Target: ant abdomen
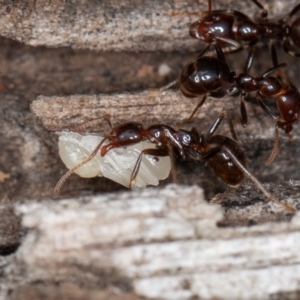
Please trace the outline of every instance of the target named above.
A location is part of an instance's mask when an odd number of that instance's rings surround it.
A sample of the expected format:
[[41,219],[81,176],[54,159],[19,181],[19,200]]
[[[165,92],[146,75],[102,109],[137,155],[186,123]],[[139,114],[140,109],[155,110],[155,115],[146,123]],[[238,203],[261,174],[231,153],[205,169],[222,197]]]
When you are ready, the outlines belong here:
[[[206,162],[213,170],[218,177],[230,186],[236,186],[240,184],[244,177],[243,171],[233,162],[231,157],[228,153],[228,151],[235,154],[234,155],[245,168],[247,167],[247,160],[244,152],[242,148],[238,142],[225,136],[216,135],[210,138],[210,143],[205,146],[208,148],[212,145],[219,144],[217,145],[222,145],[217,152],[213,152],[206,157]],[[205,148],[205,152],[210,150],[206,149]]]
[[187,64],[183,69],[180,78],[180,88],[182,93],[187,97],[196,97],[200,95],[203,95],[216,90],[222,87],[225,83],[229,81],[231,77],[231,73],[227,64],[219,59],[212,57],[201,57]]
[[290,123],[294,123],[298,121],[299,121],[300,103],[300,95],[297,90],[293,89],[289,90],[285,93],[277,97],[277,106],[280,113],[285,122]]
[[[199,39],[207,43],[211,43],[215,41],[216,32],[218,37],[221,37],[227,39],[234,40],[234,36],[232,30],[232,26],[234,21],[234,17],[229,14],[220,14],[216,13],[216,14],[207,12],[209,13],[201,19],[191,24],[190,29],[190,36],[194,38]],[[222,43],[220,40],[220,46]]]

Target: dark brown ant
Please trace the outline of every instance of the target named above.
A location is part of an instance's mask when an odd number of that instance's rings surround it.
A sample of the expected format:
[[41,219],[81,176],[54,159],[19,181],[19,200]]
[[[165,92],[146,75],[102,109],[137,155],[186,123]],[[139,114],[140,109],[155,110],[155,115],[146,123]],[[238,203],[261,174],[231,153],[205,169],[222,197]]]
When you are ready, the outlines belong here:
[[287,16],[275,22],[270,22],[267,18],[268,12],[258,0],[251,0],[261,11],[261,19],[257,23],[244,14],[238,11],[232,10],[212,10],[212,0],[208,0],[208,4],[209,10],[201,13],[201,19],[191,24],[190,29],[190,36],[206,43],[217,43],[221,46],[227,44],[234,45],[234,48],[229,52],[238,50],[249,46],[252,47],[259,41],[265,39],[273,42],[276,41],[283,41],[283,48],[285,52],[293,56],[300,56],[300,53],[294,52],[292,49],[291,41],[295,47],[300,49],[300,17],[294,18],[296,14],[300,11],[300,4],[296,5]]
[[[162,124],[153,125],[147,128],[143,128],[142,124],[134,122],[129,122],[112,128],[109,134],[102,140],[89,157],[76,166],[69,170],[58,182],[54,190],[54,194],[58,194],[61,187],[70,175],[77,169],[92,159],[99,151],[103,157],[111,149],[135,144],[145,139],[155,144],[157,148],[153,149],[145,149],[140,153],[132,173],[130,180],[129,188],[130,188],[138,173],[143,155],[146,154],[159,157],[164,156],[173,156],[173,153],[181,159],[185,159],[187,156],[193,159],[204,161],[210,166],[217,176],[221,178],[225,183],[231,186],[235,186],[239,185],[245,176],[252,180],[268,199],[274,201],[285,208],[290,211],[295,212],[294,208],[282,202],[265,190],[261,184],[247,169],[247,162],[245,154],[236,136],[231,120],[224,110],[213,123],[205,136],[201,134],[194,128],[190,131],[180,129],[176,130],[169,126]],[[222,135],[214,135],[224,117],[227,117],[233,139]],[[174,179],[174,168],[172,168],[173,176]],[[105,140],[109,144],[104,145]]]
[[[253,49],[250,53],[245,67],[245,71],[237,76],[235,72],[231,72],[225,60],[224,55],[220,46],[217,44],[214,46],[217,54],[217,58],[213,57],[204,56],[203,52],[193,61],[189,63],[183,68],[179,81],[181,92],[187,97],[196,97],[204,95],[202,99],[194,110],[189,120],[204,103],[208,95],[215,97],[224,96],[226,93],[230,95],[240,94],[240,102],[241,120],[244,127],[247,125],[247,114],[245,104],[245,99],[248,93],[256,91],[256,97],[261,107],[275,122],[275,142],[273,150],[267,162],[268,165],[273,161],[277,153],[279,141],[278,127],[282,129],[288,134],[292,131],[294,123],[298,123],[300,116],[300,94],[294,85],[289,82],[288,84],[283,84],[281,79],[269,75],[275,72],[286,66],[286,64],[280,64],[268,70],[260,77],[254,77],[248,74],[253,60]],[[262,100],[268,98],[276,100],[278,110],[281,117],[278,119]],[[225,88],[226,83],[232,84],[230,88]],[[276,55],[274,55],[276,61]]]

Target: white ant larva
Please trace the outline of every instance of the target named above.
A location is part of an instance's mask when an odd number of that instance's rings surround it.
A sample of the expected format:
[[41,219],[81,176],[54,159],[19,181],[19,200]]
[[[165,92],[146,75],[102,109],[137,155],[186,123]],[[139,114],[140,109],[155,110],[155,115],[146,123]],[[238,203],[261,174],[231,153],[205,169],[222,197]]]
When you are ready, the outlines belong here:
[[[74,171],[78,175],[85,178],[89,178],[99,176],[103,176],[121,184],[126,187],[129,187],[129,181],[138,156],[142,150],[156,147],[156,145],[148,141],[141,142],[124,148],[121,147],[110,150],[102,157],[99,152],[93,159]],[[66,167],[70,169],[79,164],[89,156],[104,137],[92,135],[82,135],[72,132],[63,132],[59,138],[59,154]],[[163,157],[155,157],[148,155],[144,155],[136,178],[132,184],[132,189],[143,188],[149,185],[158,185],[160,180],[166,179],[169,175],[171,168],[171,160],[169,156]]]

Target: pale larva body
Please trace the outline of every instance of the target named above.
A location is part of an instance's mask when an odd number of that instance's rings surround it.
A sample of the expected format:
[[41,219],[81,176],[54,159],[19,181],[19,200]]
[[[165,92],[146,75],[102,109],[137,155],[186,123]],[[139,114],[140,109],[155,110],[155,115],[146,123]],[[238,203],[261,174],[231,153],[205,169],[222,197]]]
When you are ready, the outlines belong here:
[[[75,173],[84,178],[89,178],[99,176],[103,176],[121,184],[128,188],[130,178],[140,152],[145,149],[155,148],[155,144],[145,141],[141,142],[131,146],[113,149],[107,152],[105,156],[101,157],[100,152],[90,161],[76,170]],[[81,135],[77,133],[69,132],[63,132],[59,138],[59,155],[66,166],[69,170],[81,162],[89,156],[104,137],[92,135]],[[171,161],[169,156],[163,157],[155,157],[148,155],[144,155],[141,163],[138,174],[132,185],[132,189],[143,188],[149,185],[158,185],[160,180],[166,179],[169,175],[171,168]]]

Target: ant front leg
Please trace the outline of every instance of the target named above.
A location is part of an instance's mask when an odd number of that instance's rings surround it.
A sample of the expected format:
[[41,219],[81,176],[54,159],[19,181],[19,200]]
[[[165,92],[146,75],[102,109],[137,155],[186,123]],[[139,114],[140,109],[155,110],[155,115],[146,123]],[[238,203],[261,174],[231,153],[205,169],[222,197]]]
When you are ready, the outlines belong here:
[[256,41],[254,42],[249,45],[250,49],[249,53],[244,69],[244,73],[247,74],[249,73],[253,63],[254,55],[255,51],[255,47]]
[[296,5],[288,15],[288,16],[284,18],[281,20],[280,21],[281,24],[286,24],[290,22],[290,19],[294,17],[294,15],[298,13],[299,10],[300,12],[300,4],[299,4],[297,5]]
[[205,137],[205,142],[209,141],[212,136],[215,132],[225,117],[226,117],[228,124],[230,129],[231,135],[235,141],[238,141],[238,139],[234,129],[231,117],[228,114],[224,109],[221,113],[213,123],[209,129]]
[[283,44],[283,48],[286,53],[292,56],[296,57],[300,57],[300,53],[295,51],[294,51],[291,45],[290,41],[289,41],[286,39]]
[[159,88],[149,88],[148,91],[151,92],[161,92],[166,90],[174,86],[179,83],[179,79],[177,79]]
[[242,92],[240,98],[240,108],[241,118],[241,122],[243,127],[246,127],[248,122],[247,112],[245,102],[245,97],[248,95],[244,92]]
[[285,63],[280,63],[282,64],[278,64],[278,65],[273,67],[265,72],[265,73],[261,76],[265,78],[272,74],[272,73],[276,72],[281,69],[287,67],[287,64]]
[[181,127],[190,121],[195,115],[198,110],[205,102],[207,98],[207,95],[204,95],[200,101],[194,109],[189,117],[183,120],[183,121],[176,125],[176,128],[180,128]]
[[[274,40],[271,40],[270,43],[271,51],[271,55],[272,59],[273,67],[275,67],[275,70],[270,72],[270,70],[268,70],[269,74],[274,72],[274,71],[278,73],[278,75],[276,76],[280,82],[281,83],[285,81],[289,86],[296,88],[286,73],[282,70],[281,69],[285,67],[286,67],[286,63],[279,64],[278,62],[278,58]],[[279,67],[279,69],[276,68]],[[265,77],[267,76],[262,76]]]
[[[163,148],[157,148],[155,149],[146,149],[142,150],[138,157],[138,158],[132,172],[129,183],[129,189],[132,189],[132,184],[136,178],[138,174],[140,167],[142,161],[143,155],[149,155],[153,156],[164,157],[169,155],[169,149]],[[172,175],[173,173],[173,160],[172,162]]]

